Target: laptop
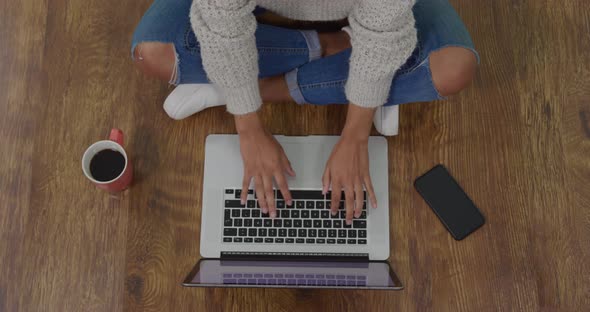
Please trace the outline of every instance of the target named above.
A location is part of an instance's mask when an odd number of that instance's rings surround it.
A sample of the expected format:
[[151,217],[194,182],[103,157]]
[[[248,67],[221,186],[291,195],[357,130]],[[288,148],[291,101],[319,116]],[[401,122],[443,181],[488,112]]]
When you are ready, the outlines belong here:
[[206,140],[201,222],[200,254],[201,258],[184,280],[183,285],[189,287],[248,287],[303,288],[381,289],[398,290],[404,288],[386,260],[390,255],[389,236],[389,210],[387,142],[383,137],[369,137],[370,172],[379,207],[375,210],[365,203],[361,217],[353,219],[353,225],[345,225],[344,201],[340,203],[339,212],[333,217],[330,212],[330,195],[323,196],[321,181],[325,166],[333,147],[338,142],[339,136],[306,136],[302,137],[276,136],[298,176],[287,179],[293,199],[292,206],[287,205],[279,191],[274,190],[278,217],[272,219],[258,208],[252,184],[244,206],[240,201],[243,168],[238,135],[209,135]]

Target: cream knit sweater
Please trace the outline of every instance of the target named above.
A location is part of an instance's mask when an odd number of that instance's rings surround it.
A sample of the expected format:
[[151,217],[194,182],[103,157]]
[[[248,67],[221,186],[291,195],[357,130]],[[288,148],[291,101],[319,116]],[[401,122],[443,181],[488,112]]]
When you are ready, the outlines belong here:
[[417,38],[412,10],[415,0],[223,0],[193,0],[190,14],[192,26],[200,44],[203,63],[210,80],[220,86],[224,92],[228,111],[233,114],[244,114],[258,110],[261,105],[258,83],[258,57],[254,35],[257,23],[252,12],[257,4],[277,14],[293,19],[311,21],[327,21],[348,18],[352,31],[352,52],[348,79],[345,88],[347,98],[351,103],[364,107],[378,107],[386,102],[394,73],[406,60],[411,54],[416,44]]

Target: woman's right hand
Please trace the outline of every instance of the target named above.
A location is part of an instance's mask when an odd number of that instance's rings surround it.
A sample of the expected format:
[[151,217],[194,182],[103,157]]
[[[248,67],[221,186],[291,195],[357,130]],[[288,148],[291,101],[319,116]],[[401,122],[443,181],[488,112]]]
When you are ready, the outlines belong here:
[[288,206],[292,204],[292,198],[289,190],[285,173],[291,176],[296,176],[287,157],[281,146],[271,134],[265,130],[256,112],[247,114],[235,116],[236,127],[239,134],[240,148],[243,160],[244,168],[241,198],[242,204],[245,204],[251,179],[254,179],[255,190],[259,204],[263,213],[269,213],[271,218],[276,217],[276,211],[273,187],[273,177]]

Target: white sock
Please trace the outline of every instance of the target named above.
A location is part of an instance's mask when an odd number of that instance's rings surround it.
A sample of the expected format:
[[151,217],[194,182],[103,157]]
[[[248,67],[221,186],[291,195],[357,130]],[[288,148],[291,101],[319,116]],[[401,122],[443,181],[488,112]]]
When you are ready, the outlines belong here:
[[225,100],[222,92],[219,87],[212,84],[181,84],[174,89],[167,98],[164,103],[164,109],[171,118],[176,120],[180,120],[199,112],[207,108],[216,106],[225,105]]
[[394,105],[392,106],[384,106],[378,107],[375,113],[374,118],[374,124],[377,131],[382,134],[386,136],[394,136],[398,134],[399,124],[399,105]]

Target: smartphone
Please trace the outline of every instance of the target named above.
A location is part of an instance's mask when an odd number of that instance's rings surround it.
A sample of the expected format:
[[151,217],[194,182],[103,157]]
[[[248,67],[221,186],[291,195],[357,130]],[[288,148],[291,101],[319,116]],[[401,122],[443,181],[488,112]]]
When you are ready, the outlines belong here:
[[473,202],[464,191],[443,165],[437,165],[426,173],[415,180],[414,186],[419,193],[435,213],[456,241],[461,240],[473,232],[485,223],[485,218]]

